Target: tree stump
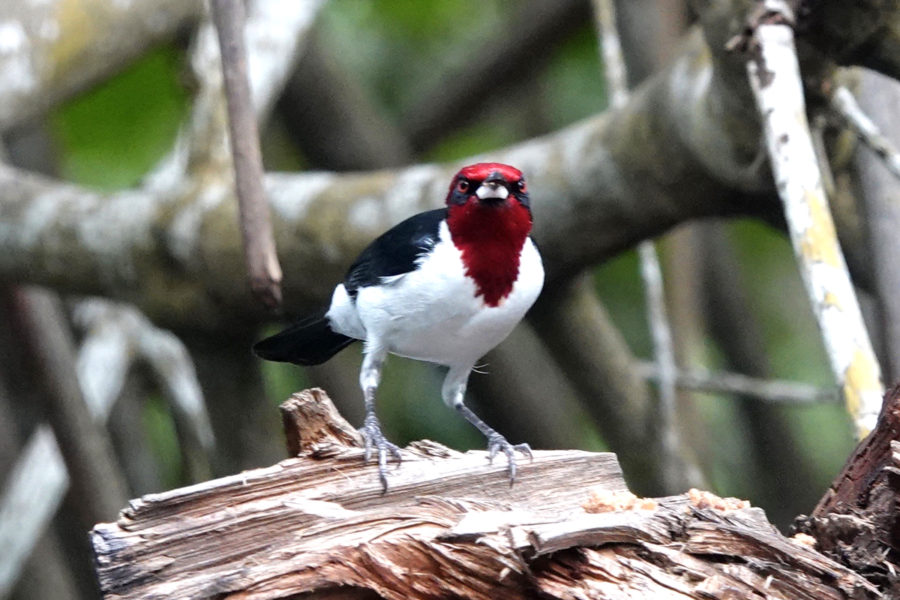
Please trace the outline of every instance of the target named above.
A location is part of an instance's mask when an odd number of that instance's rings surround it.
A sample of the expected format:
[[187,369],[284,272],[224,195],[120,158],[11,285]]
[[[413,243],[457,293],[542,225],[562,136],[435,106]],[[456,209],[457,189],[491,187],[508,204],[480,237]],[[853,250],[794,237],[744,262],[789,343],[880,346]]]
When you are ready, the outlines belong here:
[[275,465],[131,501],[116,523],[97,524],[91,534],[100,586],[106,599],[219,598],[464,598],[492,600],[503,598],[716,598],[829,599],[882,597],[877,588],[862,576],[815,550],[812,536],[785,537],[768,522],[763,511],[744,502],[697,491],[656,499],[639,499],[628,492],[615,454],[574,451],[535,451],[533,462],[522,461],[516,483],[510,488],[503,459],[490,464],[485,452],[460,453],[429,441],[413,443],[402,452],[403,464],[389,473],[389,490],[383,495],[374,464],[364,464],[359,435],[340,417],[323,391],[314,389],[298,393],[282,405],[290,451],[297,455]]

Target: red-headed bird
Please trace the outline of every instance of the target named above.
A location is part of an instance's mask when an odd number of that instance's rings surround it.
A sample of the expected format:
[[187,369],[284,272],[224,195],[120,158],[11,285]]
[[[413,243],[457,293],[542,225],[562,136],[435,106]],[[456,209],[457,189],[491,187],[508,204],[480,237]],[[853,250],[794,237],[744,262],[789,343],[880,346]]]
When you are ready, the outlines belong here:
[[544,272],[540,255],[529,235],[533,223],[527,186],[520,170],[501,163],[480,163],[462,168],[452,179],[445,208],[420,213],[401,222],[373,241],[352,264],[343,282],[337,285],[328,308],[255,345],[254,352],[263,359],[307,365],[321,364],[355,340],[364,340],[364,357],[360,374],[366,414],[361,432],[365,440],[365,459],[370,460],[373,448],[377,451],[379,474],[384,491],[388,488],[385,472],[388,453],[400,462],[399,448],[384,438],[375,410],[375,397],[387,353],[448,366],[449,370],[442,387],[442,399],[485,435],[491,460],[501,451],[507,456],[510,484],[516,476],[515,450],[532,457],[528,444],[512,445],[463,404],[468,378],[478,360],[507,336],[536,300],[543,286]]

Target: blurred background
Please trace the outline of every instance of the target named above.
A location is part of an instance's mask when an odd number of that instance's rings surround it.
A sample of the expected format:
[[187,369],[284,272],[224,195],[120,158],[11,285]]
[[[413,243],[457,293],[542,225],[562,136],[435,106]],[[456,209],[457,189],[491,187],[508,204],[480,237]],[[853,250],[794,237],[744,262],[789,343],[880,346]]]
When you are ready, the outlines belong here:
[[[534,447],[617,451],[632,489],[641,495],[677,493],[692,485],[751,500],[784,529],[798,513],[810,512],[855,444],[787,238],[779,227],[750,218],[685,223],[656,242],[680,383],[676,390],[677,477],[666,476],[666,459],[651,453],[658,389],[646,289],[636,248],[598,265],[578,281],[567,313],[592,323],[584,332],[605,331],[585,360],[608,365],[600,377],[563,352],[585,352],[591,341],[570,345],[561,324],[544,305],[489,357],[470,383],[471,407],[515,443],[526,440]],[[26,287],[0,279],[0,529],[16,539],[0,539],[1,572],[0,598],[97,598],[86,531],[98,520],[112,520],[127,499],[275,462],[285,457],[277,406],[292,393],[312,385],[323,386],[352,424],[361,424],[362,400],[357,384],[361,345],[354,345],[326,365],[311,369],[260,362],[249,354],[251,343],[282,324],[223,323],[219,330],[166,330],[129,305]],[[367,170],[420,162],[451,161],[551,132],[606,110],[610,102],[591,2],[578,0],[460,0],[452,2],[332,0],[323,4],[260,132],[266,171]],[[97,190],[108,191],[141,186],[171,152],[201,86],[189,63],[198,22],[204,18],[198,5],[120,67],[38,114],[2,131],[6,163]],[[392,356],[379,394],[379,413],[387,436],[399,445],[426,437],[460,450],[484,446],[481,437],[440,402],[441,369]],[[638,86],[673,55],[694,17],[682,0],[634,0],[618,3],[618,24],[630,86]],[[647,415],[628,420],[628,403],[648,406]],[[729,374],[740,374],[743,393],[720,391],[736,384]],[[485,92],[481,77],[488,68],[496,83]],[[12,37],[0,27],[0,53]],[[627,380],[606,388],[618,373]]]

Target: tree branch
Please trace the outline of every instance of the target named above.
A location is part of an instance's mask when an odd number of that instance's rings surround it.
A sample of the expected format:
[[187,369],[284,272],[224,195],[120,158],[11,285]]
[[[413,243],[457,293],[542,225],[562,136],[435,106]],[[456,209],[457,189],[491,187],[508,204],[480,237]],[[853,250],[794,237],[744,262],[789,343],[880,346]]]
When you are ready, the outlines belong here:
[[831,97],[831,107],[851,130],[855,133],[864,144],[879,157],[895,177],[900,178],[900,151],[891,141],[883,135],[878,127],[859,105],[850,90],[842,86],[838,86],[834,91]]
[[[676,385],[681,388],[705,392],[741,395],[777,404],[813,404],[832,403],[839,400],[837,393],[833,390],[819,388],[813,385],[797,382],[768,379],[721,371],[712,372],[698,369],[678,370],[675,374]],[[660,377],[658,366],[654,362],[643,361],[638,363],[637,370],[642,377],[657,381]]]
[[276,252],[268,204],[263,191],[263,168],[256,120],[251,100],[247,69],[247,53],[244,43],[244,12],[242,0],[213,0],[211,6],[218,35],[228,112],[228,121],[244,253],[251,289],[259,301],[272,312],[280,308],[282,300],[281,287],[282,273]]
[[[565,279],[594,263],[689,218],[718,215],[750,214],[775,218],[777,203],[771,189],[771,179],[759,160],[759,134],[743,63],[727,55],[719,45],[739,31],[741,21],[717,6],[701,9],[713,54],[696,31],[667,69],[643,85],[623,108],[542,138],[491,153],[491,158],[517,164],[529,175],[535,200],[536,231],[551,279]],[[138,302],[146,314],[159,323],[207,327],[262,318],[261,311],[248,311],[241,281],[230,267],[241,259],[239,237],[228,205],[226,187],[206,170],[196,181],[174,178],[178,194],[155,187],[103,195],[4,167],[0,171],[0,249],[0,273],[4,278],[47,284],[62,290],[106,295]],[[285,270],[297,274],[285,288],[289,312],[299,312],[323,301],[350,261],[374,235],[414,212],[439,204],[455,165],[425,166],[396,171],[347,174],[268,174],[266,183],[275,218],[275,234]]]
[[[763,213],[775,200],[740,191],[722,183],[731,171],[745,172],[737,163],[713,176],[702,156],[714,149],[717,156],[742,157],[740,150],[721,151],[721,145],[745,145],[744,133],[720,121],[741,116],[708,115],[710,97],[727,90],[706,86],[707,94],[687,100],[669,89],[696,90],[710,69],[701,40],[694,36],[692,47],[671,69],[655,79],[619,111],[491,154],[491,158],[518,165],[528,174],[534,198],[536,233],[551,279],[567,276],[690,217],[715,214]],[[248,314],[242,283],[230,266],[241,260],[239,239],[222,185],[206,179],[204,189],[180,182],[181,196],[149,188],[103,195],[5,167],[0,169],[0,193],[6,200],[0,207],[0,273],[9,279],[36,280],[66,290],[108,295],[136,302],[157,322],[201,327],[262,316],[259,312]],[[423,165],[396,171],[338,175],[322,173],[268,174],[266,184],[275,219],[275,235],[285,270],[295,274],[284,290],[297,312],[325,299],[353,256],[378,233],[412,213],[438,205],[456,165]],[[701,135],[683,128],[685,121],[698,118]],[[58,260],[64,247],[66,260]]]
[[753,30],[754,54],[747,64],[748,73],[763,121],[764,131],[772,168],[785,209],[786,220],[803,279],[822,333],[835,377],[842,388],[847,410],[853,420],[858,438],[863,438],[873,427],[881,406],[882,387],[880,369],[869,339],[836,234],[827,203],[806,117],[802,84],[789,15],[785,3],[775,0]]
[[50,0],[46,2],[5,2],[0,5],[0,21],[3,25],[3,45],[0,51],[0,133],[40,115],[93,84],[112,75],[161,40],[172,36],[181,26],[200,17],[203,3],[198,0],[134,0],[126,3],[100,0],[91,3],[89,13],[86,5],[66,5],[65,0]]
[[[892,161],[883,161],[880,157],[859,149],[856,153],[855,164],[858,174],[857,194],[863,206],[870,262],[881,315],[886,380],[893,381],[900,377],[900,299],[897,292],[900,288],[900,267],[897,260],[900,244],[896,233],[900,230],[900,196],[898,192],[898,173],[889,168]],[[870,72],[863,72],[859,89],[861,106],[878,124],[880,129],[893,138],[900,140],[900,86],[898,82]]]

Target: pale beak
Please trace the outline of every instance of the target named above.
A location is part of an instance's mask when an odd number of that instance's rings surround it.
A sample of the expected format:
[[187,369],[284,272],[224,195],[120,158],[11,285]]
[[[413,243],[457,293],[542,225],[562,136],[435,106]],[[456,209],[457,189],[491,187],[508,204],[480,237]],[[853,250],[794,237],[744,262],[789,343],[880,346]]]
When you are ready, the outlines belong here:
[[501,200],[505,200],[509,197],[509,192],[503,181],[494,179],[488,179],[481,184],[476,191],[476,194],[480,200],[494,199]]

